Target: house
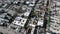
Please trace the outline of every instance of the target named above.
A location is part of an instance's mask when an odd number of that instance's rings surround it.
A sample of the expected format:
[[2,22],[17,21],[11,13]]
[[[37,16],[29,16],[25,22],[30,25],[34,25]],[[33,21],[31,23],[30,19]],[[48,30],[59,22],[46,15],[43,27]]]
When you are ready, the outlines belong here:
[[12,10],[8,10],[8,12],[6,12],[12,16],[13,16],[17,13],[16,12]]
[[4,18],[6,14],[7,16],[7,13],[6,13],[3,14],[2,15],[1,13],[0,18]]
[[59,6],[60,6],[60,2],[56,2],[56,5]]
[[8,25],[6,24],[10,21],[9,20],[1,18],[0,19],[0,25],[4,25],[2,24],[6,25]]

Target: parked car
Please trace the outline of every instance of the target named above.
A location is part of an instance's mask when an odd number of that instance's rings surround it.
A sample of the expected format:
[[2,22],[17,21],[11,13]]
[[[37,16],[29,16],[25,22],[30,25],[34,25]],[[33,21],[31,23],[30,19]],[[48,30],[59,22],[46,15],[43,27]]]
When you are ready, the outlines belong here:
[[0,34],[3,34],[1,31]]

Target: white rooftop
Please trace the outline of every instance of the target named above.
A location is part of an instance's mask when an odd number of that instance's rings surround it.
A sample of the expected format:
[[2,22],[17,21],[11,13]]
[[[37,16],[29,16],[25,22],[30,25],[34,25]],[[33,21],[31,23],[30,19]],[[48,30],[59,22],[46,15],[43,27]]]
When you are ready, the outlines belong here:
[[25,11],[24,16],[29,16],[30,12],[26,12]]
[[60,2],[58,2],[55,4],[60,6]]
[[38,21],[37,25],[39,26],[43,26],[43,21]]
[[30,26],[35,27],[35,25],[33,24],[29,24]]
[[17,1],[12,2],[17,4],[19,2]]

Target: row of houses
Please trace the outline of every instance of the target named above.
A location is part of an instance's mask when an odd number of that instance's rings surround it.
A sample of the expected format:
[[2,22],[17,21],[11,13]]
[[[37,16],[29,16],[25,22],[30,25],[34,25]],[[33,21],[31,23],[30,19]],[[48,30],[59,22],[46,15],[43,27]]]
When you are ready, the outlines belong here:
[[59,18],[60,13],[59,15],[60,10],[59,6],[60,8],[59,2],[60,4],[60,2],[56,1],[53,0],[51,7],[50,11],[51,9],[50,14],[50,27],[48,28],[49,34],[60,34],[60,24],[59,26],[60,22],[60,18],[59,20],[60,16]]

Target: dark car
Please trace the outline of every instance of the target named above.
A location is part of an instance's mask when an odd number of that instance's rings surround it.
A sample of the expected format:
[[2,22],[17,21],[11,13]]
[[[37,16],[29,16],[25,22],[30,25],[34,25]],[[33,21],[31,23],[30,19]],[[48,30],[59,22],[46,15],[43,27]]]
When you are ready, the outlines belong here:
[[0,34],[3,34],[1,31]]

